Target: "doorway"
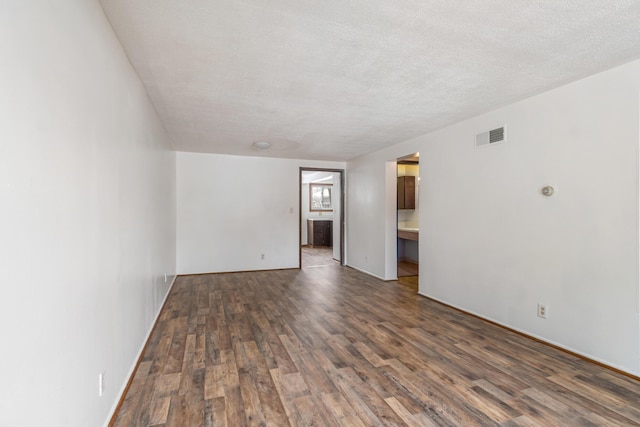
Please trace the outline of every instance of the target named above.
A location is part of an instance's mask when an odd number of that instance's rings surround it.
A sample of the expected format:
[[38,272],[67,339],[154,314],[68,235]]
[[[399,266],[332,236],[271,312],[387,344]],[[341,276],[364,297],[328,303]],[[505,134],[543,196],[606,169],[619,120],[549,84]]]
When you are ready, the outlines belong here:
[[419,268],[419,185],[420,178],[419,169],[419,153],[414,153],[397,159],[397,275],[400,282],[415,286],[416,290],[418,286]]
[[310,168],[301,167],[299,177],[299,268],[327,265],[327,263],[339,263],[342,267],[344,263],[344,170],[340,169]]

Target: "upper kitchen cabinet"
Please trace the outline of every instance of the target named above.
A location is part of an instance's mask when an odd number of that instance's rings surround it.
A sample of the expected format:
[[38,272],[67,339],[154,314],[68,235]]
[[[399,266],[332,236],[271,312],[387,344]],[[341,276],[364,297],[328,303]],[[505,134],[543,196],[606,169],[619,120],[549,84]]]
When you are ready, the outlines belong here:
[[402,176],[397,178],[397,209],[415,209],[415,176]]

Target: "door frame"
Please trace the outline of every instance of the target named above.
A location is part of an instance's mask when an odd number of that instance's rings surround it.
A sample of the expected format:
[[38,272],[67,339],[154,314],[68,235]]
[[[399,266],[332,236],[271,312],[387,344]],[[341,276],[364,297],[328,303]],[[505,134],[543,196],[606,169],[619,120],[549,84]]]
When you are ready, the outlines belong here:
[[302,176],[303,172],[323,172],[338,173],[340,177],[340,217],[339,222],[340,230],[339,234],[340,238],[340,265],[345,267],[344,235],[345,203],[345,190],[344,169],[321,168],[307,167],[299,167],[299,238],[298,242],[299,254],[299,260],[298,269],[302,267],[302,216]]

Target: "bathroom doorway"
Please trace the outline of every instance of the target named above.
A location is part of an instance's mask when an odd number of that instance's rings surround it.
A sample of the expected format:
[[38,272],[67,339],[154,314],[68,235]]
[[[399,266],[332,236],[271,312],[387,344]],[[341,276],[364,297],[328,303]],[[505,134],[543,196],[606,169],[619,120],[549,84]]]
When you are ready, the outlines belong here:
[[344,264],[344,170],[338,169],[308,168],[301,167],[299,182],[299,211],[300,215],[299,240],[299,268],[325,266],[333,263]]
[[419,168],[419,153],[415,153],[397,159],[397,275],[400,282],[406,282],[417,289],[419,273],[419,186],[420,179]]

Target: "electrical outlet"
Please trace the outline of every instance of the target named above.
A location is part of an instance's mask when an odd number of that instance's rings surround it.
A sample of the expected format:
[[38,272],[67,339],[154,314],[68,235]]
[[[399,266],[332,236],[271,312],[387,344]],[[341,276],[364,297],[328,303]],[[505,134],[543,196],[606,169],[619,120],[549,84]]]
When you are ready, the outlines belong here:
[[105,389],[105,373],[104,371],[100,373],[98,379],[98,396],[101,397],[103,396]]
[[289,208],[289,213],[292,214],[294,214],[294,208],[292,207]]
[[537,309],[537,313],[538,317],[546,319],[548,310],[547,311],[547,306],[543,304],[538,304]]
[[263,252],[261,255],[261,260],[265,260],[265,255]]
[[168,279],[167,273],[165,273],[164,276],[164,282],[166,283]]

